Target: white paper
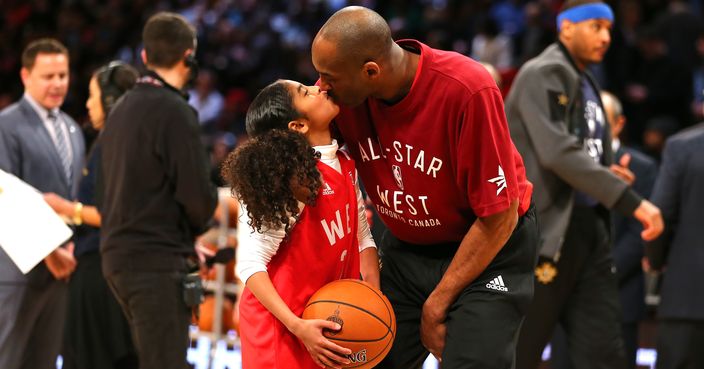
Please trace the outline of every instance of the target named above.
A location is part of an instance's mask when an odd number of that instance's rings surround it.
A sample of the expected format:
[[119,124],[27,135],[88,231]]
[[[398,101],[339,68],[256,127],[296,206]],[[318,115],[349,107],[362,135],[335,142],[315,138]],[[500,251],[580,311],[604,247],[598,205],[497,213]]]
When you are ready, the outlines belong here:
[[27,273],[55,249],[67,241],[72,235],[72,231],[43,199],[43,195],[31,186],[12,175],[0,169],[0,246],[23,273]]

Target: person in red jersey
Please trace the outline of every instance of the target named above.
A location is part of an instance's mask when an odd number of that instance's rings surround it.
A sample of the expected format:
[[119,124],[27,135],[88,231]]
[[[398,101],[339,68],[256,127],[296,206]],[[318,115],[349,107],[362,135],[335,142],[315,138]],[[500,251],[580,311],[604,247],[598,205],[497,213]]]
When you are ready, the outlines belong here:
[[337,368],[350,362],[347,358],[352,352],[331,342],[322,335],[322,329],[337,330],[341,328],[336,322],[300,318],[308,300],[322,286],[332,281],[345,278],[362,279],[379,288],[379,265],[376,247],[366,221],[366,210],[358,185],[354,161],[338,147],[336,140],[332,140],[329,125],[340,109],[319,87],[301,85],[291,81],[278,81],[263,89],[250,106],[246,119],[247,130],[253,139],[230,155],[224,166],[224,175],[243,205],[241,229],[252,229],[242,236],[238,247],[237,272],[246,285],[240,304],[240,326],[243,368],[301,369],[323,367]]
[[362,7],[348,7],[337,12],[323,25],[312,43],[312,61],[320,76],[319,86],[342,105],[336,124],[355,161],[365,187],[388,231],[380,241],[381,261],[381,287],[394,307],[398,326],[397,337],[389,354],[379,368],[419,368],[429,352],[442,361],[442,368],[511,368],[517,333],[533,292],[532,272],[536,262],[537,231],[535,213],[531,206],[532,185],[526,178],[522,160],[511,141],[498,88],[483,66],[460,54],[433,49],[415,40],[392,41],[389,25],[377,13]]

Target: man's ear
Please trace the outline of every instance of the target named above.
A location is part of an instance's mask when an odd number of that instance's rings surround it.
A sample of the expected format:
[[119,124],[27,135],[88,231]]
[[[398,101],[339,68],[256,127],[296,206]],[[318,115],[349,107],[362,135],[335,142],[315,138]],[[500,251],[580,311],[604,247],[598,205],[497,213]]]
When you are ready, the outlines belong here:
[[366,62],[363,66],[363,70],[365,77],[372,79],[373,79],[377,78],[380,74],[380,67],[377,63],[373,61],[368,61],[370,62]]
[[571,20],[563,19],[561,24],[560,27],[560,33],[559,31],[560,38],[564,38],[566,40],[571,40],[573,36],[575,25],[576,24],[570,21]]
[[27,68],[23,67],[22,66],[20,73],[21,80],[22,80],[24,85],[26,85],[29,77],[30,72]]
[[142,49],[140,54],[141,56],[142,61],[145,66],[148,64],[147,55],[145,49]]
[[288,128],[294,131],[300,132],[301,133],[305,135],[308,132],[309,128],[309,122],[305,119],[299,119],[291,121],[288,124]]

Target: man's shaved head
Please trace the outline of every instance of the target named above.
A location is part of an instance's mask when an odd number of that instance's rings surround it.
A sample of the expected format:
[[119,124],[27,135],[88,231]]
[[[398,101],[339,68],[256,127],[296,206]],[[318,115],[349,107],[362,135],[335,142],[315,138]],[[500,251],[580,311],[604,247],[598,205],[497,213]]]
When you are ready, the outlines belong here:
[[374,11],[367,8],[356,6],[349,6],[334,13],[322,27],[316,36],[316,40],[320,39],[336,45],[338,56],[348,61],[360,65],[367,61],[383,59],[387,55],[393,44],[390,28],[384,18]]

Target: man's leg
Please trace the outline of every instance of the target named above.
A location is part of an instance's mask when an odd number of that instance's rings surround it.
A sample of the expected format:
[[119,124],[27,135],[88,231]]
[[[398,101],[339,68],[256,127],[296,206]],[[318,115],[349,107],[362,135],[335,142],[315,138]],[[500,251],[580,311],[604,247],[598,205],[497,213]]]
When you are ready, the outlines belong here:
[[622,333],[625,351],[626,364],[626,368],[631,369],[636,369],[636,365],[638,345],[638,326],[639,322],[622,323]]
[[591,229],[586,229],[593,239],[591,245],[584,244],[579,246],[586,249],[590,247],[592,251],[581,268],[581,272],[565,307],[563,323],[568,336],[568,342],[572,364],[574,369],[625,368],[625,357],[621,329],[621,313],[617,279],[610,251],[610,243],[606,222],[594,212],[585,216],[585,224],[592,224]]
[[550,343],[551,347],[550,354],[550,367],[553,369],[573,369],[569,353],[567,341],[567,335],[562,326],[558,325],[555,330]]
[[656,369],[687,369],[704,368],[704,322],[691,320],[671,319],[663,319],[658,322],[657,353]]
[[118,299],[125,309],[135,341],[135,346],[137,350],[141,369],[159,369],[163,368],[184,369],[189,368],[186,359],[189,339],[188,332],[191,310],[187,308],[183,299],[182,281],[184,276],[184,272],[120,272],[108,277],[111,286],[119,297]]
[[[23,356],[21,368],[26,369],[55,369],[57,358],[60,353],[64,335],[64,325],[66,317],[68,285],[66,281],[53,280],[40,290],[28,286],[27,297],[17,322],[31,330]],[[25,316],[26,311],[34,312]]]
[[397,330],[395,339],[389,354],[375,369],[419,369],[429,353],[423,346],[420,340],[420,321],[423,304],[442,276],[443,264],[446,268],[447,257],[436,257],[432,258],[416,252],[410,247],[393,237],[387,230],[380,241],[382,266],[380,274],[381,280],[381,289],[390,301],[396,314]]
[[15,331],[21,305],[27,288],[26,284],[15,283],[15,284],[9,282],[5,284],[0,282],[0,368],[13,369],[19,367],[21,355],[26,345],[29,335],[29,331]]
[[[593,218],[588,214],[594,210],[588,209],[586,216],[581,208],[576,207],[572,214],[559,260],[556,264],[557,275],[552,281],[546,284],[536,281],[534,297],[520,331],[516,354],[517,358],[516,365],[517,369],[536,369],[541,362],[543,350],[551,338],[558,323],[563,321],[563,312],[583,269],[594,247],[594,240],[590,237],[593,226]],[[542,259],[537,263],[550,262],[546,259]]]
[[535,266],[538,237],[537,225],[533,210],[521,218],[510,239],[482,274],[464,290],[451,306],[446,320],[447,332],[444,350],[442,354],[442,369],[474,368],[491,369],[509,369],[514,367],[516,344],[520,327],[533,295],[533,274]]

